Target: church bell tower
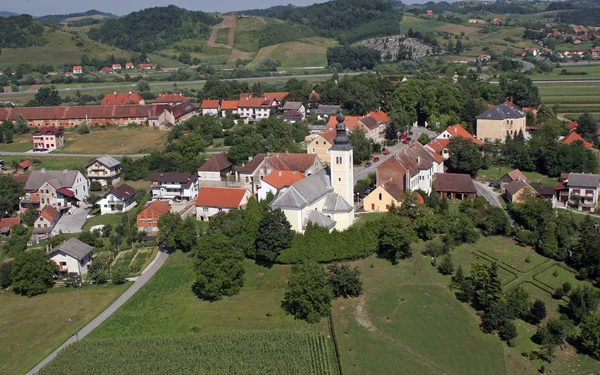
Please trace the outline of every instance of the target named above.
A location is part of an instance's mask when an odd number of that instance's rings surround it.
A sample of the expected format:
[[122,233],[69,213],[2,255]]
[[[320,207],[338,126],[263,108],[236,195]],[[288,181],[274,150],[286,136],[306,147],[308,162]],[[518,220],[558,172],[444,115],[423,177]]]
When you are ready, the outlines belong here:
[[348,137],[343,114],[337,114],[336,136],[333,145],[330,149],[330,156],[331,184],[335,192],[345,199],[350,205],[354,205],[353,156],[353,150]]

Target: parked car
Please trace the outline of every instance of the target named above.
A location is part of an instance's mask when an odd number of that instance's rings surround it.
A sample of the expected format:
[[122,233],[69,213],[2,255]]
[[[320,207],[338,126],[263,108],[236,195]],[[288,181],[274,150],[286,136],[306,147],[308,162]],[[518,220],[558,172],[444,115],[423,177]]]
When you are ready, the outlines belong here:
[[385,155],[389,155],[390,153],[390,151],[386,149],[386,150],[383,151],[384,156]]
[[410,140],[409,139],[405,139],[401,142],[404,144],[409,144],[410,142]]
[[369,167],[373,164],[371,162],[367,162],[365,165],[365,168]]
[[44,152],[49,150],[46,148],[34,148],[33,151],[36,152]]
[[500,186],[500,184],[496,182],[490,182],[488,186],[494,188],[499,188]]
[[373,158],[373,162],[377,162],[381,159],[377,156]]
[[405,138],[409,141],[410,141],[413,139],[410,137]]
[[407,134],[404,134],[400,136],[401,139],[405,139],[409,137],[408,136]]

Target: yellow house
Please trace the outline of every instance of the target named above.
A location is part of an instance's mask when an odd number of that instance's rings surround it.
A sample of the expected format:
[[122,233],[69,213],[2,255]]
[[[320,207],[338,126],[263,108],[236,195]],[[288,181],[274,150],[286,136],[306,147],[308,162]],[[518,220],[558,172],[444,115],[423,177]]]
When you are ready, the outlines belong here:
[[400,206],[400,199],[402,192],[402,187],[397,183],[392,180],[389,180],[375,189],[368,195],[364,199],[364,210],[367,212],[388,212],[391,205]]
[[506,104],[501,104],[491,108],[477,116],[477,139],[482,140],[499,140],[504,141],[508,135],[512,137],[520,132],[525,136],[526,128],[526,117],[525,113]]
[[319,160],[324,163],[329,164],[330,160],[330,154],[329,149],[333,146],[333,141],[336,135],[336,130],[330,130],[316,136],[308,145],[307,148],[307,154],[316,154]]
[[505,194],[507,198],[510,202],[522,204],[525,203],[527,197],[531,196],[535,196],[539,195],[537,191],[526,182],[521,180],[517,180],[510,183],[505,187]]

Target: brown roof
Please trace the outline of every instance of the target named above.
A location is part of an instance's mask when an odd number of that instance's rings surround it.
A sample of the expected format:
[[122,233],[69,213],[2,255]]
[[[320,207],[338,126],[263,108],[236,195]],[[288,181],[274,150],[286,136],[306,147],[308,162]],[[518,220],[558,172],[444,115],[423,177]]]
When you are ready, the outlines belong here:
[[229,168],[233,165],[228,161],[225,151],[217,154],[212,157],[201,166],[197,171],[205,171],[220,172]]
[[73,198],[74,196],[74,195],[73,191],[67,188],[63,187],[62,187],[57,190],[57,193],[59,193],[67,197]]
[[291,110],[286,112],[283,114],[283,119],[297,119],[301,120],[305,117],[304,116],[301,112],[295,110]]
[[159,216],[161,216],[166,213],[170,212],[170,206],[166,203],[162,201],[158,200],[156,200],[152,202],[145,205],[138,215],[138,216],[145,212],[146,211],[152,211],[156,212]]
[[64,132],[60,129],[53,127],[41,127],[32,134],[37,135],[50,135],[48,134],[57,135],[62,135],[63,133]]
[[365,126],[370,130],[373,130],[379,127],[380,124],[379,123],[376,119],[370,116],[367,116],[360,119],[359,122]]
[[274,169],[283,170],[291,170],[295,171],[306,172],[315,162],[318,156],[314,154],[286,153],[278,153],[276,154],[269,154],[267,157],[267,161]]
[[519,191],[524,188],[528,188],[536,194],[537,194],[537,191],[536,191],[527,184],[527,182],[520,180],[516,180],[506,185],[505,189],[510,195],[514,195]]
[[115,94],[106,94],[102,100],[100,105],[120,105],[133,104],[131,103],[137,104],[141,101],[143,101],[143,99],[139,94],[135,93],[127,93],[119,94],[113,93]]
[[466,174],[442,173],[436,173],[434,176],[433,185],[434,189],[439,192],[444,192],[467,193],[473,194],[477,192],[476,188],[470,175]]
[[403,188],[403,184],[401,182],[390,179],[383,184],[381,185],[384,190],[389,193],[392,197],[398,201],[400,201],[402,194],[404,190]]
[[123,184],[116,187],[114,187],[110,190],[109,194],[112,194],[122,199],[123,200],[127,200],[131,198],[131,197],[135,195],[136,191],[134,188],[126,184]]
[[246,164],[237,170],[238,173],[253,173],[262,163],[267,156],[266,154],[260,154],[258,155],[257,155]]
[[527,182],[528,180],[526,176],[518,169],[512,170],[514,171],[509,172],[502,177],[500,181],[503,182],[510,182],[519,180]]
[[303,174],[297,171],[281,170],[274,170],[269,176],[263,177],[263,181],[277,189],[290,186],[297,182],[302,181],[305,177]]
[[28,168],[32,166],[32,164],[31,160],[27,159],[22,161],[17,164],[19,167],[24,169]]
[[40,216],[44,217],[47,220],[51,222],[59,215],[59,213],[54,207],[50,205],[46,205],[42,210],[40,214]]
[[149,180],[155,182],[161,182],[166,183],[168,182],[179,183],[186,187],[191,185],[191,183],[197,180],[197,175],[193,174],[173,172],[152,172],[149,177]]
[[555,186],[535,186],[534,189],[540,196],[546,197],[550,197],[554,196],[555,192]]
[[12,228],[13,226],[20,225],[21,223],[21,219],[19,218],[2,218],[0,221],[0,229],[8,228]]
[[333,130],[329,130],[322,133],[319,135],[323,138],[329,143],[332,145],[334,144],[334,138],[336,137],[337,133],[335,129]]
[[209,187],[205,186],[200,188],[196,201],[196,207],[207,207],[230,208],[238,208],[242,203],[243,198],[247,194],[248,190],[244,188]]
[[408,146],[383,162],[377,169],[377,180],[378,184],[391,179],[402,186],[403,190],[409,189],[405,185],[405,177],[407,172],[412,177],[419,173],[420,169],[430,169],[435,161],[434,157],[418,142],[413,142]]

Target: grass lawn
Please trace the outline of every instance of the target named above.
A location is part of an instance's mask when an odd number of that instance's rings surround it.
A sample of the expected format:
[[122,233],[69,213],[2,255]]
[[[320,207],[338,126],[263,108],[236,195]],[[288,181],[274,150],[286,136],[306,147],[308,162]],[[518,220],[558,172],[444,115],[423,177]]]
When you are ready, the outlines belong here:
[[[494,166],[486,170],[479,170],[477,174],[478,180],[487,181],[498,181],[507,173],[515,169],[514,168],[504,167],[498,167]],[[538,185],[547,186],[556,186],[557,180],[541,174],[536,172],[522,172],[528,179],[529,184],[534,186]]]
[[13,142],[8,144],[0,144],[0,151],[19,152],[25,152],[29,151],[33,149],[32,134],[28,133],[23,135],[15,135],[13,138]]
[[103,215],[99,215],[87,220],[83,227],[83,230],[86,231],[90,230],[91,227],[98,225],[110,225],[114,228],[121,219],[121,215],[115,214],[107,214]]
[[34,154],[30,156],[24,156],[2,155],[2,158],[7,165],[14,161],[19,162],[25,159],[32,160],[34,169],[37,170],[44,168],[50,170],[75,169],[79,170],[85,167],[93,158],[83,157],[66,157],[38,156]]
[[117,184],[117,186],[124,183],[132,187],[137,190],[141,189],[150,190],[151,186],[151,182],[146,180],[131,181],[127,180],[125,181],[120,182],[122,183]]
[[66,144],[61,151],[63,153],[69,153],[122,154],[120,153],[130,154],[139,153],[145,151],[160,149],[163,145],[167,132],[161,131],[155,128],[151,129],[144,127],[112,127],[106,130],[96,129],[87,134],[80,134],[76,132],[68,132],[64,135]]
[[[579,286],[584,286],[587,282],[578,280],[575,276],[575,274],[563,268],[558,265],[554,265],[534,277],[538,281],[545,284],[553,289],[564,286],[562,285],[567,282],[571,284],[572,288],[574,289]],[[553,275],[556,273],[556,276]]]
[[359,226],[363,226],[368,222],[380,220],[387,213],[376,213],[370,212],[372,213],[365,213],[357,214],[357,219],[354,224],[354,225]]
[[96,316],[129,287],[130,283],[118,286],[109,285],[97,286],[89,286],[78,289],[62,288],[52,289],[46,294],[30,298],[15,295],[11,292],[0,293],[0,331],[2,335],[0,342],[0,374],[13,374],[24,373],[33,367],[40,361]]
[[337,45],[336,40],[316,37],[314,38],[308,38],[297,41],[284,43],[280,44],[271,52],[270,57],[280,61],[283,68],[290,67],[306,67],[327,66],[327,60],[326,52],[328,47]]
[[[589,65],[584,62],[581,62],[576,65],[572,66],[556,68],[550,73],[540,74],[535,74],[528,76],[533,80],[539,81],[544,80],[569,80],[567,81],[580,80],[584,81],[587,80],[593,80],[600,79],[600,65]],[[584,72],[589,73],[586,75],[560,75],[560,73],[564,68],[569,72],[577,73]],[[578,49],[581,47],[577,47]]]

